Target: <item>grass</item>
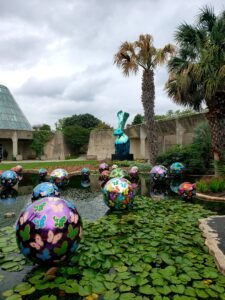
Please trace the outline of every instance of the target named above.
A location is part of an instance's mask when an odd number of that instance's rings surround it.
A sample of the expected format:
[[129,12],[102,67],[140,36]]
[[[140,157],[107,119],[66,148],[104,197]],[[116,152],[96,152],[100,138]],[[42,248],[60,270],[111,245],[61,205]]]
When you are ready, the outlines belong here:
[[[51,167],[58,168],[62,168],[66,169],[67,167],[82,166],[90,165],[94,167],[98,167],[99,163],[98,161],[94,160],[83,161],[65,160],[67,161],[63,161],[45,162],[39,162],[41,161],[35,162],[25,162],[19,163],[23,168],[24,170],[33,169],[46,168]],[[0,164],[0,169],[3,170],[8,170],[18,165],[18,162],[12,163],[4,163],[4,162]]]
[[205,193],[211,192],[214,193],[225,192],[225,179],[221,177],[214,177],[209,179],[202,179],[196,183],[197,189],[198,192]]

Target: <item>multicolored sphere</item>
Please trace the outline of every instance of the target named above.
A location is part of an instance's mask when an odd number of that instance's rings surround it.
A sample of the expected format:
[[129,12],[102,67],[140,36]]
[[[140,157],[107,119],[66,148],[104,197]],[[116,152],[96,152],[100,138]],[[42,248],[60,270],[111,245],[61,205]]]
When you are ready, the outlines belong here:
[[87,168],[83,168],[81,171],[81,186],[85,188],[90,187],[90,170]]
[[150,172],[150,178],[154,181],[160,181],[164,180],[167,176],[168,169],[165,166],[161,165],[157,165],[153,167]]
[[135,190],[132,185],[127,179],[123,178],[111,178],[105,185],[102,190],[105,204],[110,208],[114,210],[122,210],[132,208],[133,206],[135,194]]
[[4,171],[1,175],[1,185],[4,187],[13,187],[18,181],[18,177],[16,173],[17,172],[15,172],[11,170],[6,170],[8,171]]
[[43,168],[40,168],[38,172],[39,176],[42,178],[46,176],[48,172],[47,169]]
[[118,165],[114,164],[113,164],[111,168],[113,169],[111,170],[118,168]]
[[170,167],[170,175],[174,177],[178,176],[176,177],[182,176],[185,172],[185,168],[183,164],[179,162],[177,162],[173,163]]
[[178,189],[178,191],[179,195],[183,198],[181,199],[187,200],[191,200],[194,195],[196,195],[196,185],[192,183],[188,182],[185,182],[181,184],[180,185]]
[[100,164],[99,167],[99,172],[101,173],[105,170],[109,170],[109,165],[106,163],[104,162]]
[[62,169],[55,169],[50,175],[50,182],[53,183],[59,187],[63,187],[67,185],[69,181],[68,172],[66,170]]
[[100,174],[99,179],[99,184],[102,188],[106,183],[107,181],[108,183],[109,177],[109,171],[107,170],[105,170]]
[[115,168],[117,169],[114,169],[110,172],[109,177],[111,178],[115,178],[117,177],[122,178],[126,176],[125,172],[120,168]]
[[23,210],[17,222],[16,231],[17,242],[20,250],[26,257],[35,263],[41,264],[45,263],[46,264],[56,263],[64,260],[76,251],[82,235],[82,221],[73,203],[60,198],[50,197],[46,197],[32,203]]
[[59,197],[60,195],[58,187],[54,184],[49,182],[44,182],[39,184],[33,189],[33,190],[31,198],[32,202],[33,202],[41,198],[48,197]]

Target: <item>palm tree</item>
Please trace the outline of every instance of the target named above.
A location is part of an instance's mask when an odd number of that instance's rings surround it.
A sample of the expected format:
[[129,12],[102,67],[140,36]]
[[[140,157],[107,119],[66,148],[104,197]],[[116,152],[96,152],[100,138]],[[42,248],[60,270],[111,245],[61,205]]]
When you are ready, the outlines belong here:
[[136,74],[140,68],[143,69],[142,84],[142,102],[144,111],[144,115],[147,128],[147,138],[149,151],[150,161],[153,166],[156,160],[157,152],[157,139],[155,122],[154,115],[155,90],[154,81],[154,70],[156,66],[164,63],[168,59],[169,55],[174,53],[175,49],[172,45],[168,44],[164,48],[156,49],[153,44],[153,37],[148,34],[144,35],[140,35],[139,40],[132,43],[126,42],[122,43],[119,49],[114,58],[114,62],[117,66],[121,68],[124,75],[128,76],[132,73]]
[[175,38],[178,44],[178,50],[176,54],[168,63],[169,71],[170,76],[166,84],[166,89],[170,97],[178,104],[190,107],[196,110],[200,110],[204,105],[208,110],[207,117],[211,133],[214,158],[215,161],[225,162],[225,10],[218,17],[214,13],[213,9],[206,6],[203,8],[198,16],[196,24],[192,26],[185,23],[179,26],[175,34]]

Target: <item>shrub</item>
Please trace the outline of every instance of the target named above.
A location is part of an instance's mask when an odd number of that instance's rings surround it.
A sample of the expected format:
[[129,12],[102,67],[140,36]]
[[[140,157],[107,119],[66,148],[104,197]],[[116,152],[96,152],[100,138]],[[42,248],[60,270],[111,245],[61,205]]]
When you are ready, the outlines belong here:
[[196,183],[197,191],[202,193],[206,193],[211,192],[216,193],[225,191],[225,179],[221,177],[214,177],[210,179],[202,179]]

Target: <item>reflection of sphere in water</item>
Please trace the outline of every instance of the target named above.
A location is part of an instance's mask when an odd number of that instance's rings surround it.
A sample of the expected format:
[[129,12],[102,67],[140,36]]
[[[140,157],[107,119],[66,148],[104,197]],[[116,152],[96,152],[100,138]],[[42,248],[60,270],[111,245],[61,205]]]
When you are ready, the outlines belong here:
[[179,187],[181,183],[179,180],[172,180],[170,183],[170,187],[171,191],[172,191],[177,194],[178,194]]
[[179,195],[184,199],[190,200],[188,199],[191,199],[195,194],[196,196],[196,185],[189,182],[185,182],[181,184],[180,183],[178,190]]
[[99,183],[101,187],[103,187],[109,179],[109,171],[107,170],[105,170],[100,174],[99,179]]
[[110,173],[109,176],[110,178],[114,178],[118,177],[121,178],[125,177],[125,172],[120,168],[115,168],[117,169],[113,169]]
[[120,210],[131,208],[133,207],[134,198],[135,194],[135,190],[133,188],[131,184],[127,179],[123,178],[111,178],[105,185],[102,190],[105,204],[111,209]]
[[17,222],[16,231],[17,242],[20,249],[24,255],[35,263],[52,263],[62,261],[70,256],[77,249],[82,233],[82,224],[81,219],[73,203],[59,198],[47,197],[36,201],[23,210]]
[[8,171],[4,171],[1,176],[1,185],[5,187],[12,187],[16,184],[18,180],[18,176],[17,176],[16,172],[15,172],[11,170],[6,170]]
[[0,197],[2,200],[3,198],[5,202],[6,199],[14,199],[16,200],[17,195],[18,197],[18,191],[12,187],[3,187],[3,188],[0,193]]
[[38,172],[39,176],[42,178],[46,176],[48,172],[47,169],[43,168],[40,168]]
[[104,162],[100,164],[99,167],[99,172],[101,173],[105,170],[109,170],[109,165],[106,163]]
[[63,187],[67,185],[69,181],[68,176],[68,172],[66,170],[62,169],[55,169],[50,175],[50,182],[53,183],[59,187]]
[[81,171],[81,186],[85,188],[89,187],[90,185],[90,180],[89,175],[90,177],[90,170],[87,168],[83,168]]
[[159,181],[163,180],[168,177],[167,176],[168,169],[162,165],[157,165],[153,167],[150,172],[150,178],[155,181]]
[[185,168],[183,164],[179,162],[177,162],[173,163],[170,167],[170,174],[173,176],[180,176],[184,174],[185,170]]
[[60,195],[58,188],[55,184],[48,182],[44,182],[39,184],[33,189],[31,200],[32,200],[32,202],[41,198],[48,197],[59,197]]

